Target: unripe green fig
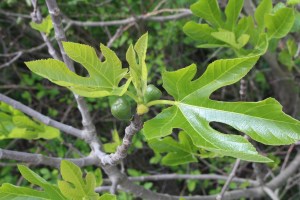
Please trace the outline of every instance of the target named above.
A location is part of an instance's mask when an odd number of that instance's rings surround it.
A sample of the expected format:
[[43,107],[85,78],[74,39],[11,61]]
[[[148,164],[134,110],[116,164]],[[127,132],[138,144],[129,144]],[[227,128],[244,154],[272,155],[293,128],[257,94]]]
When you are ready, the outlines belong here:
[[111,106],[111,111],[112,115],[118,119],[123,120],[129,120],[132,116],[130,103],[124,97],[120,97],[116,99]]
[[160,99],[162,95],[162,92],[155,86],[151,84],[147,86],[144,96],[144,100],[146,104],[147,103],[151,101]]

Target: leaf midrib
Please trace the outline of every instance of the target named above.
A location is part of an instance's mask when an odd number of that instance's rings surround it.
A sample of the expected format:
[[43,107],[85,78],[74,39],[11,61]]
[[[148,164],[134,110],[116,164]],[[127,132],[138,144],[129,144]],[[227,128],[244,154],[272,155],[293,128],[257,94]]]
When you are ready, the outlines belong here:
[[[273,33],[270,37],[270,38],[274,37],[272,36],[276,34],[281,30],[283,29],[280,27],[284,26],[284,24],[286,23],[281,23],[278,29],[274,32]],[[281,21],[285,22],[288,17],[290,14],[289,12],[287,15],[286,13],[284,20]],[[275,16],[274,15],[274,17],[275,17]]]
[[[231,113],[237,115],[243,115],[247,117],[257,118],[258,119],[274,122],[278,122],[287,124],[292,125],[297,125],[296,123],[292,123],[284,121],[274,120],[266,118],[259,117],[257,116],[247,115],[243,113],[239,113],[235,112],[222,110],[216,109],[209,107],[195,106],[197,105],[188,104],[180,102],[177,105],[176,103],[177,107],[179,105],[185,105],[189,107],[196,107],[197,109],[201,108],[199,109],[209,110],[213,110],[218,112]],[[179,110],[180,109],[182,113],[183,113],[181,109],[180,108],[179,106]],[[258,105],[257,107],[259,107]]]
[[[249,60],[254,58],[258,56],[251,56],[253,57],[248,57],[248,59],[244,60],[243,61],[236,64],[229,68],[226,69],[228,70],[223,70],[223,73],[222,73],[217,77],[213,79],[215,80],[205,83],[202,87],[195,90],[188,95],[186,96],[182,99],[181,99],[180,103],[181,102],[183,101],[192,95],[196,92],[203,89],[204,88],[210,85],[212,82],[217,80],[225,74],[226,74],[234,68],[239,65],[241,65],[245,62],[249,61]],[[209,95],[214,91],[212,91],[207,95]],[[179,90],[177,87],[177,91]],[[198,78],[197,80],[199,80]],[[225,86],[224,84],[223,86]],[[201,77],[200,78],[201,80]]]
[[[83,62],[87,65],[89,65],[90,69],[92,69],[93,70],[95,74],[97,74],[103,77],[112,87],[114,86],[113,82],[110,81],[104,74],[100,73],[100,70],[99,72],[95,67],[103,67],[102,66],[99,66],[99,62],[101,61],[98,62],[96,61],[97,64],[96,65],[94,68],[94,66],[88,62]],[[90,74],[90,78],[92,78],[96,79],[97,76],[94,76],[94,74]],[[82,58],[83,60],[86,58],[80,55],[82,54],[78,55],[77,56]]]

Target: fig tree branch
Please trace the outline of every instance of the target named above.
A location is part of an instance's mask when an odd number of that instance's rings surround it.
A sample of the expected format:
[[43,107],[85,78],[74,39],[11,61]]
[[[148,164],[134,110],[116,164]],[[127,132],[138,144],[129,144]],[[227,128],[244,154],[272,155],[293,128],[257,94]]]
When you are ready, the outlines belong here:
[[117,147],[117,151],[116,152],[109,155],[105,155],[104,157],[100,157],[101,163],[104,165],[115,165],[117,164],[124,159],[127,155],[128,150],[131,145],[133,136],[140,130],[142,129],[142,125],[141,116],[135,115],[134,119],[133,120],[130,124],[130,125],[126,127],[125,132],[125,134],[121,145]]
[[34,118],[47,125],[52,126],[68,134],[76,137],[82,139],[84,138],[82,130],[80,130],[71,126],[64,124],[54,120],[49,117],[42,114],[23,104],[11,98],[0,93],[0,101],[5,102],[5,103],[10,105],[16,109],[17,109]]
[[[228,176],[219,175],[215,174],[199,174],[195,175],[187,174],[160,174],[156,175],[149,175],[134,177],[128,177],[129,180],[136,182],[136,181],[140,182],[153,181],[157,181],[176,180],[222,180],[227,180],[228,178]],[[258,186],[259,184],[257,181],[249,179],[239,178],[235,177],[231,180],[234,182],[239,183],[243,183],[247,182],[251,185],[254,186]],[[106,179],[104,179],[104,183],[109,183],[111,182]]]
[[[96,22],[88,21],[85,22],[68,19],[64,19],[65,21],[71,25],[82,26],[100,27],[107,26],[118,26],[133,23],[139,20],[146,21],[162,22],[166,21],[175,20],[191,16],[192,12],[188,9],[181,8],[183,9],[165,9],[152,12],[142,15],[131,17],[124,19],[108,21],[100,21]],[[162,16],[153,16],[164,12],[179,12],[177,13],[172,15]]]
[[62,158],[45,156],[41,154],[28,153],[15,151],[1,149],[0,147],[0,160],[5,159],[15,160],[34,165],[45,165],[57,168],[59,168],[60,164],[62,160],[68,160],[74,163],[80,167],[82,167],[94,165],[98,163],[98,159],[92,155],[85,157],[76,159],[68,158]]

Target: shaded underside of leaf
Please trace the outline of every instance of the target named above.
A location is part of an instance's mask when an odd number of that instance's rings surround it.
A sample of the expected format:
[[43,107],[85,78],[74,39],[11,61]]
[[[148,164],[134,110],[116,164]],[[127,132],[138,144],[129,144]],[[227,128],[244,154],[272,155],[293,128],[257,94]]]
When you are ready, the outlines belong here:
[[196,153],[197,155],[197,148],[195,148],[191,140],[188,135],[184,132],[180,132],[178,137],[179,141],[178,142],[173,139],[170,137],[166,137],[162,139],[155,139],[151,140],[148,142],[150,147],[156,152],[161,153],[167,153],[167,155],[163,157],[162,162],[162,164],[167,165],[175,165],[188,163],[193,162],[197,162],[197,160],[195,156]]

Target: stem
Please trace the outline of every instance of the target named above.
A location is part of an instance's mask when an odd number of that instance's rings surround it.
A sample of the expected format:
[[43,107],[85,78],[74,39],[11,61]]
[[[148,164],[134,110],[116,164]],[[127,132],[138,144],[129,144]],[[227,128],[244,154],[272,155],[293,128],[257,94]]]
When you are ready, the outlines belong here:
[[138,103],[138,99],[136,95],[129,91],[125,91],[127,92],[125,94],[131,98],[136,102]]
[[84,138],[83,131],[68,125],[61,123],[50,118],[49,117],[42,114],[19,102],[11,98],[0,93],[0,102],[3,102],[11,106],[16,109],[21,111],[26,114],[36,119],[45,124],[56,128],[68,134],[76,137],[82,139]]
[[19,161],[32,164],[35,165],[45,165],[57,168],[59,168],[60,164],[62,160],[68,160],[74,163],[80,167],[95,165],[98,163],[98,159],[95,156],[91,155],[81,158],[74,159],[72,158],[68,158],[50,157],[35,153],[28,153],[16,151],[1,149],[0,147],[0,160],[3,159],[7,159]]
[[149,107],[151,106],[156,105],[176,105],[177,103],[177,101],[165,100],[153,100],[155,101],[151,101],[145,105]]
[[127,155],[127,152],[131,145],[133,136],[140,130],[142,129],[143,123],[141,120],[141,117],[137,115],[136,114],[133,120],[134,121],[131,121],[130,125],[126,127],[125,132],[125,134],[121,145],[118,146],[116,152],[111,154],[100,157],[99,158],[101,161],[102,165],[115,165],[122,161]]

